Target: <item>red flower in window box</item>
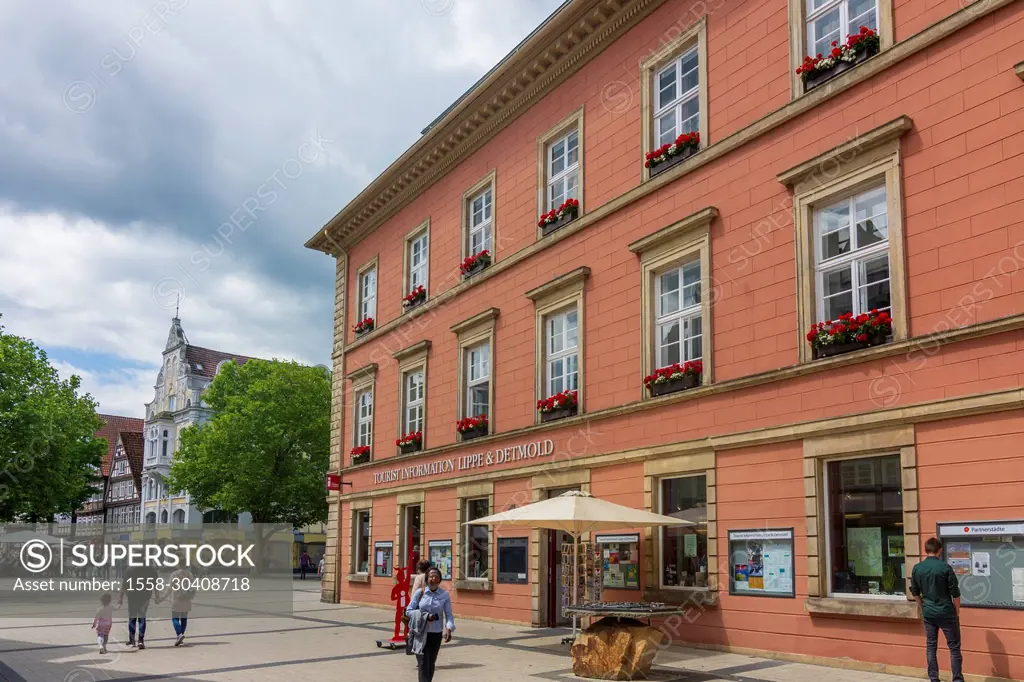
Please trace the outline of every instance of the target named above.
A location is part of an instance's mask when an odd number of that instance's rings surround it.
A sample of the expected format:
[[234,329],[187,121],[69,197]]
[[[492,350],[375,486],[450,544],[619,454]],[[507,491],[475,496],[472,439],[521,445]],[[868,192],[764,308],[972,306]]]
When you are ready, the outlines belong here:
[[538,221],[538,227],[542,228],[546,225],[552,224],[568,216],[573,219],[579,215],[579,200],[570,197],[563,202],[559,207],[541,215]]
[[372,330],[375,324],[374,318],[370,317],[367,317],[356,324],[353,329],[356,334],[362,334]]
[[491,255],[486,249],[464,259],[460,265],[460,271],[465,276],[472,274],[491,264]]
[[396,440],[396,445],[400,447],[416,446],[417,448],[422,445],[422,434],[421,430],[416,432],[412,432],[404,435],[400,438]]
[[645,155],[645,167],[652,169],[677,157],[684,155],[689,156],[700,149],[700,136],[697,131],[680,134],[674,142],[664,144]]
[[370,461],[370,457],[371,447],[363,445],[365,446],[359,446],[353,447],[350,451],[351,460],[353,465],[366,463]]
[[855,316],[851,313],[843,313],[836,321],[830,320],[813,325],[806,334],[806,338],[814,351],[816,358],[827,357],[875,345],[883,344],[892,333],[892,320],[888,312],[872,309],[869,313]]
[[654,373],[644,378],[644,385],[655,396],[698,386],[703,369],[701,360],[689,361],[682,364],[676,363],[662,368],[656,369]]
[[796,70],[796,74],[800,75],[806,87],[812,87],[825,80],[822,76],[834,70],[836,74],[850,67],[860,60],[870,57],[877,53],[880,48],[880,39],[876,31],[865,26],[861,26],[858,33],[848,35],[845,42],[832,41],[831,51],[825,55],[819,53],[815,56],[806,56],[801,65]]
[[403,299],[403,306],[406,310],[426,300],[427,294],[425,287],[422,285],[418,285],[407,295]]
[[538,400],[537,404],[537,408],[540,412],[545,413],[552,412],[557,410],[574,409],[578,407],[578,391],[574,390],[566,390],[544,399]]
[[459,433],[462,433],[482,427],[486,428],[488,425],[488,419],[486,415],[480,415],[472,417],[467,417],[460,420],[456,423],[456,428]]

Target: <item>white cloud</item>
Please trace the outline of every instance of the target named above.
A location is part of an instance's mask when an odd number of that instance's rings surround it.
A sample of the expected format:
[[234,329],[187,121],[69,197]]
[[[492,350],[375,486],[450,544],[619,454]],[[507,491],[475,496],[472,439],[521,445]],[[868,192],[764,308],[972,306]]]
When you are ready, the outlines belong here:
[[51,363],[57,370],[62,379],[68,379],[73,375],[78,375],[82,381],[81,392],[91,394],[98,403],[97,409],[100,413],[132,417],[145,418],[145,403],[153,400],[155,377],[160,367],[159,363],[148,369],[125,369],[102,371],[92,371],[76,367],[64,361],[55,361],[51,359]]

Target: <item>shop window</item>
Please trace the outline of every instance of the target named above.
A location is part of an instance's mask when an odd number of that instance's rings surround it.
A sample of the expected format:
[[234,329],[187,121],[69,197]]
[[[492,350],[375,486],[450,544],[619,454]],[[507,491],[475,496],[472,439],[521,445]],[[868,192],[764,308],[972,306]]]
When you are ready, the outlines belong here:
[[825,463],[827,553],[830,594],[835,595],[869,595],[890,596],[905,599],[905,562],[903,496],[900,472],[900,455],[892,455],[830,461]]
[[462,257],[472,256],[486,250],[494,259],[495,229],[495,213],[494,208],[496,176],[495,171],[491,171],[488,175],[468,189],[463,195],[462,202]]
[[708,530],[707,507],[707,475],[695,475],[685,477],[662,479],[660,483],[660,513],[689,522],[693,525],[661,528],[661,578],[663,587],[706,587],[708,583]]
[[[465,568],[464,573],[467,579],[486,579],[490,577],[489,546],[490,527],[483,525],[465,525],[466,541],[464,564]],[[489,497],[466,500],[466,521],[471,522],[489,515]]]
[[[538,186],[541,190],[538,194],[538,216],[552,210],[556,210],[569,198],[575,199],[580,202],[579,215],[583,214],[584,175],[583,122],[584,116],[582,106],[538,139]],[[538,237],[543,234],[538,229]]]
[[369,573],[370,548],[370,510],[357,510],[354,516],[353,569],[353,573],[364,574]]

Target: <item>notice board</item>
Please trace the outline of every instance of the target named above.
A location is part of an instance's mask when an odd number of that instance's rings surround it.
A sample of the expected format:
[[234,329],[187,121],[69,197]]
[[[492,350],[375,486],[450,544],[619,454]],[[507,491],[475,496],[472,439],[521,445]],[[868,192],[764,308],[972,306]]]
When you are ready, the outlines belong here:
[[937,535],[943,543],[943,557],[958,576],[961,593],[961,605],[967,607],[995,608],[1024,610],[1024,521],[986,521],[982,522],[954,522],[937,524]]

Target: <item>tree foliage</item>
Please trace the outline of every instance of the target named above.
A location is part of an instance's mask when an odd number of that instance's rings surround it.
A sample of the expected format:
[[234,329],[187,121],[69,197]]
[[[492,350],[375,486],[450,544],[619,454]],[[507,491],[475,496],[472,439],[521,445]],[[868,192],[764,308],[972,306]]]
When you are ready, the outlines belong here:
[[79,395],[80,379],[76,376],[62,381],[48,361],[46,353],[29,340],[7,334],[0,325],[0,522],[22,521],[37,522],[49,521],[57,514],[70,514],[94,494],[99,483],[98,467],[107,446],[105,440],[94,437],[103,422],[96,414],[96,403],[89,394]]
[[329,376],[322,368],[303,366],[292,362],[249,360],[244,365],[226,364],[205,392],[203,400],[214,412],[210,422],[185,429],[169,477],[170,489],[187,490],[198,507],[219,509],[231,513],[251,512],[255,523],[290,523],[297,526],[326,521],[325,477],[329,464],[330,412],[331,390]]

